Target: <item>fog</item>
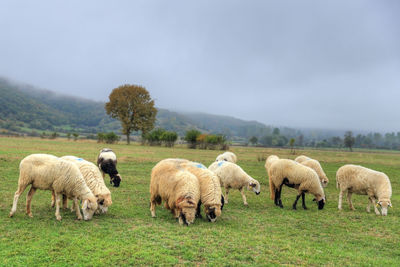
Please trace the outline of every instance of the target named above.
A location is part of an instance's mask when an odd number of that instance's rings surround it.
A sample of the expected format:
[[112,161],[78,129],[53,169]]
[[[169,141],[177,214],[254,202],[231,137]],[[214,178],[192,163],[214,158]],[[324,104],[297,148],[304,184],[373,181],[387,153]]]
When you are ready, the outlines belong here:
[[204,112],[231,116],[248,120],[255,120],[271,125],[292,127],[382,131],[400,131],[400,48],[400,1],[175,1],[8,1],[2,1],[0,8],[0,76],[58,92],[105,102],[111,90],[123,84],[139,84],[147,88],[159,107],[181,111]]

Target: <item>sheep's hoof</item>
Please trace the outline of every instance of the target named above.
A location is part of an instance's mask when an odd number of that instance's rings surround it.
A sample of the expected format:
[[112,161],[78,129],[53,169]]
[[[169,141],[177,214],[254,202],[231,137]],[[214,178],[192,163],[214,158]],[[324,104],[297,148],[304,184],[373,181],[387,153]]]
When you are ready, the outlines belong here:
[[293,206],[292,208],[293,210],[297,210],[296,206]]
[[380,212],[374,212],[377,213],[375,214],[379,216],[380,214],[381,216]]
[[33,217],[32,213],[28,213],[27,215],[31,218],[33,218]]
[[56,216],[56,219],[59,221],[61,221],[62,217],[60,216]]
[[11,211],[9,215],[10,218],[13,217],[13,213]]
[[349,209],[354,211],[356,209],[353,207],[349,207],[351,208]]
[[304,210],[308,210],[308,208],[307,207],[303,207]]
[[80,217],[77,217],[77,220],[82,220],[83,219],[81,215]]
[[244,203],[244,206],[248,207],[248,203]]

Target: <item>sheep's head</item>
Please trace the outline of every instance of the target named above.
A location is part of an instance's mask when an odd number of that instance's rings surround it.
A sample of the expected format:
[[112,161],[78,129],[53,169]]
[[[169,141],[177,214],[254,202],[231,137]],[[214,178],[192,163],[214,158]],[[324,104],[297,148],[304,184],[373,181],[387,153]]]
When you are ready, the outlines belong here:
[[386,216],[387,215],[388,207],[392,207],[390,200],[391,199],[381,199],[377,202],[377,206],[380,206],[381,210],[381,214],[382,216]]
[[93,216],[98,207],[97,200],[97,198],[93,197],[83,200],[82,209],[84,220],[90,220]]
[[260,193],[260,185],[258,181],[254,179],[253,179],[249,182],[248,186],[248,190],[252,190],[256,195],[259,195]]
[[221,205],[217,205],[219,204],[215,205],[211,205],[213,206],[205,205],[205,213],[207,217],[207,219],[211,222],[215,222],[217,219],[221,214]]
[[109,194],[105,194],[107,195],[96,195],[97,198],[98,208],[96,211],[96,214],[105,213],[108,211],[108,207],[112,204],[111,195]]
[[318,209],[321,210],[323,209],[326,202],[326,200],[325,196],[323,196],[317,195],[316,198],[313,199],[313,201],[316,201],[318,206]]
[[116,174],[110,177],[110,184],[113,184],[114,187],[119,187],[120,183],[122,179],[120,175],[121,174]]
[[179,224],[188,226],[190,224],[194,222],[196,214],[197,206],[197,205],[191,197],[181,197],[176,201],[176,205],[178,213]]
[[322,177],[321,182],[322,187],[325,187],[323,188],[327,187],[329,181],[327,177]]

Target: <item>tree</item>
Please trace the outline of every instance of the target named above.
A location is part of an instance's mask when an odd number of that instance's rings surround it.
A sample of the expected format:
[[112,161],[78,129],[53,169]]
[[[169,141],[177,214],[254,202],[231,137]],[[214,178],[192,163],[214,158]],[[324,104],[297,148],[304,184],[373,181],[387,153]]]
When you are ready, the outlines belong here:
[[352,146],[353,146],[355,142],[355,138],[354,138],[352,133],[351,131],[347,131],[344,136],[344,145],[350,149],[351,152],[352,150]]
[[131,85],[127,84],[114,89],[109,96],[109,102],[106,103],[105,107],[107,114],[112,117],[120,120],[123,134],[125,134],[127,138],[127,143],[130,144],[130,135],[132,131],[141,131],[143,135],[153,129],[156,117],[157,110],[154,106],[154,100],[152,100],[150,94],[144,87],[136,85]]
[[74,133],[72,134],[74,138],[74,141],[77,141],[79,134],[78,133]]
[[256,145],[258,141],[258,138],[256,136],[252,136],[249,140],[249,141],[252,145]]
[[289,142],[289,144],[291,148],[291,151],[294,155],[295,153],[294,147],[295,141],[295,139],[293,138],[291,138]]
[[191,148],[195,149],[196,148],[197,138],[200,136],[201,132],[197,130],[193,129],[186,132],[184,140],[188,142],[188,147]]

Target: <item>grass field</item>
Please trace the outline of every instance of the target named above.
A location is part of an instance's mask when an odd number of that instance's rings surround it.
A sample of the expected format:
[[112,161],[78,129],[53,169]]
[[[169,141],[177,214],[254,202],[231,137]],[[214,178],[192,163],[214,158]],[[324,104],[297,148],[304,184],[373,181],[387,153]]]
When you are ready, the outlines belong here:
[[[105,146],[94,142],[13,138],[0,138],[0,265],[6,266],[19,265],[87,265],[92,266],[115,265],[213,265],[217,266],[248,265],[343,265],[366,266],[400,265],[400,175],[400,153],[379,153],[306,150],[296,151],[319,159],[331,182],[326,189],[327,203],[323,211],[318,211],[312,196],[306,195],[308,210],[302,210],[300,204],[297,211],[290,209],[295,197],[295,190],[284,187],[282,198],[284,209],[276,208],[269,196],[264,162],[257,162],[257,156],[275,154],[284,158],[295,158],[287,150],[235,147],[231,150],[238,155],[238,163],[248,174],[261,182],[261,193],[258,197],[250,191],[246,191],[249,207],[244,207],[239,192],[231,191],[229,204],[225,206],[221,217],[214,223],[198,219],[188,227],[180,226],[163,206],[157,207],[157,218],[151,218],[149,210],[149,183],[151,169],[159,160],[170,157],[184,158],[201,162],[208,166],[220,151],[191,150],[184,148],[166,148],[119,144],[110,146],[118,155],[118,168],[123,180],[119,188],[111,187],[113,203],[106,215],[95,215],[92,221],[77,221],[74,213],[62,210],[62,222],[55,221],[54,210],[50,206],[51,191],[37,191],[32,202],[33,219],[25,215],[25,197],[28,190],[21,196],[16,215],[12,218],[8,217],[18,179],[18,166],[21,159],[32,153],[49,153],[57,156],[74,155],[95,162],[98,151]],[[394,208],[390,209],[387,218],[366,212],[367,196],[352,195],[356,210],[350,211],[346,201],[342,212],[337,211],[338,192],[335,185],[335,171],[345,163],[360,164],[386,173],[391,180],[393,191],[392,203]]]

